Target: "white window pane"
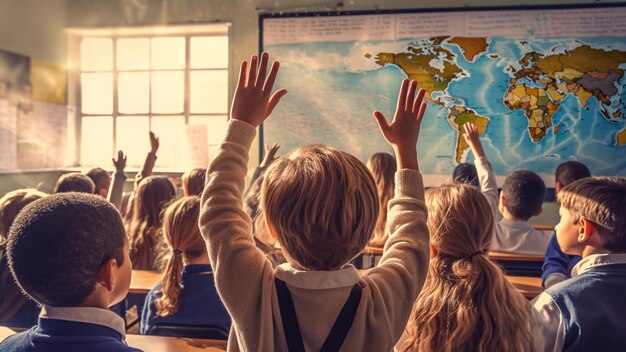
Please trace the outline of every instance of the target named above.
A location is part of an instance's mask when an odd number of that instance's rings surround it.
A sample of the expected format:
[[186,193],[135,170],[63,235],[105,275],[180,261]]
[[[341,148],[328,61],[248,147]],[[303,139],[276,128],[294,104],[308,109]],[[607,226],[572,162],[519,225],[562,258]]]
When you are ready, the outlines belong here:
[[149,38],[133,38],[131,39],[119,39],[117,42],[117,70],[126,70],[149,69]]
[[120,113],[149,113],[149,72],[130,72],[128,73],[120,73],[118,77],[118,100]]
[[213,36],[211,37],[192,37],[190,40],[190,64],[191,68],[228,68],[228,37],[224,36]]
[[207,137],[209,145],[219,145],[223,140],[226,130],[228,120],[227,116],[189,116],[189,125],[203,125],[207,126]]
[[152,61],[152,69],[181,69],[185,68],[185,38],[181,37],[169,37],[165,38],[152,38],[152,51],[151,55]]
[[193,113],[221,113],[226,114],[228,111],[228,71],[225,70],[221,71],[192,71],[190,81],[191,90],[190,91],[190,111]]
[[112,73],[85,73],[81,75],[81,98],[82,112],[89,114],[111,114],[113,111],[113,78]]
[[171,167],[179,166],[182,164],[183,144],[185,140],[185,122],[183,116],[152,116],[151,129],[159,138],[160,146],[158,154],[159,158],[158,164],[160,165]]
[[116,150],[123,150],[127,157],[127,166],[137,167],[141,166],[150,148],[149,137],[149,118],[146,116],[118,116],[116,126],[116,141],[117,143]]
[[152,113],[182,113],[184,108],[184,75],[182,71],[177,71],[173,72],[152,72]]
[[101,71],[112,70],[112,63],[113,59],[112,48],[112,40],[105,38],[84,38],[81,43],[81,66],[82,70],[91,71]]
[[113,151],[113,124],[111,116],[82,116],[81,141],[81,165],[86,166],[98,166],[107,169],[112,168],[111,159]]

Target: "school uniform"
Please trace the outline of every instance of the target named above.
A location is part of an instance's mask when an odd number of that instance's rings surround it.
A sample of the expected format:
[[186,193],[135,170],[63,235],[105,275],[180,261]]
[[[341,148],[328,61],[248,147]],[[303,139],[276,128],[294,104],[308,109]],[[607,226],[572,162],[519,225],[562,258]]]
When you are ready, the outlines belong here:
[[542,269],[542,284],[546,289],[569,278],[572,269],[582,258],[579,256],[570,255],[563,253],[559,245],[555,234],[552,238],[547,248],[544,258]]
[[67,352],[136,352],[141,350],[127,346],[125,342],[125,325],[124,320],[113,312],[105,309],[89,307],[57,307],[43,306],[38,325],[26,331],[11,336],[0,343],[0,350],[4,352],[56,352],[60,351]]
[[507,219],[502,219],[496,226],[495,236],[492,242],[491,250],[501,252],[507,252],[520,254],[537,255],[544,255],[554,231],[544,231],[534,229],[527,221]]
[[[425,206],[422,176],[416,170],[399,170],[395,177],[395,196],[389,203],[388,223],[390,235],[379,265],[361,276],[351,264],[335,271],[301,271],[286,263],[274,269],[263,253],[255,246],[250,218],[242,209],[242,197],[250,147],[257,130],[247,123],[233,119],[229,123],[224,142],[207,170],[206,186],[202,198],[200,218],[201,232],[207,243],[210,258],[215,274],[216,286],[233,321],[228,344],[228,351],[287,351],[289,346],[285,335],[292,330],[293,319],[285,323],[284,306],[290,307],[296,317],[303,349],[307,351],[319,351],[328,339],[339,314],[348,305],[353,319],[345,334],[340,351],[390,351],[402,334],[408,320],[413,304],[423,285],[428,270],[429,234],[426,223],[427,211]],[[361,297],[356,300],[348,299],[358,290]],[[357,302],[356,307],[346,304]]]
[[172,315],[164,317],[157,316],[156,302],[162,295],[162,283],[157,284],[146,296],[141,318],[141,334],[148,334],[150,330],[155,324],[197,326],[215,325],[229,331],[231,323],[230,317],[222,303],[215,288],[214,277],[210,265],[196,264],[184,266],[182,274],[182,288],[180,293],[178,311]]
[[626,335],[623,330],[626,325],[626,301],[623,296],[626,291],[626,254],[595,254],[582,259],[572,270],[572,278],[550,287],[537,297],[534,303],[534,307],[542,321],[534,337],[541,351],[624,351],[626,347]]

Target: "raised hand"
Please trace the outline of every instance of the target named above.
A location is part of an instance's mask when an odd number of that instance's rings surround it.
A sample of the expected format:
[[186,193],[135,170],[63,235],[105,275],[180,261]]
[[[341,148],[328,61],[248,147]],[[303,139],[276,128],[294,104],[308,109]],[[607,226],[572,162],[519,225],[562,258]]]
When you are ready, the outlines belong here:
[[115,167],[116,171],[116,173],[123,173],[126,166],[127,161],[127,157],[123,152],[122,150],[119,150],[117,156],[117,160],[114,158],[112,158],[112,161]]
[[241,66],[238,84],[234,96],[231,111],[232,118],[246,122],[257,128],[272,112],[280,100],[287,92],[285,89],[280,89],[273,94],[271,94],[279,67],[279,61],[274,61],[271,67],[269,74],[266,75],[269,58],[268,53],[263,53],[261,57],[261,61],[259,66],[257,56],[252,56],[250,63],[243,61]]
[[476,158],[483,157],[485,156],[481,141],[480,142],[479,133],[475,125],[471,122],[467,122],[462,125],[464,131],[463,136],[465,140],[470,147]]
[[159,142],[159,137],[156,136],[154,132],[150,131],[149,134],[151,149],[151,153],[156,154],[156,153],[158,150],[160,145]]
[[398,169],[405,168],[418,169],[417,164],[417,152],[416,148],[420,127],[426,108],[426,103],[423,101],[425,93],[424,89],[419,89],[416,95],[417,82],[404,79],[401,85],[396,111],[392,123],[388,123],[386,117],[380,111],[375,111],[374,114],[383,135],[387,141],[395,150],[398,162]]
[[269,147],[266,143],[265,148],[265,153],[264,158],[260,165],[262,167],[266,167],[270,165],[275,159],[275,155],[278,150],[281,146],[279,144],[275,142],[272,146],[273,147]]

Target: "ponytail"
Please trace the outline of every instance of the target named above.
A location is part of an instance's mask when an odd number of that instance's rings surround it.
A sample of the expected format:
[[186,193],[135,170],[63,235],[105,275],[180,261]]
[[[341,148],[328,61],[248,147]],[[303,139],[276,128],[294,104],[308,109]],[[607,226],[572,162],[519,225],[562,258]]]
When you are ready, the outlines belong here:
[[162,292],[162,296],[156,300],[157,315],[161,317],[166,317],[175,314],[178,310],[181,288],[182,290],[182,270],[183,266],[182,253],[180,250],[174,250],[171,256],[168,258],[165,270],[163,274]]

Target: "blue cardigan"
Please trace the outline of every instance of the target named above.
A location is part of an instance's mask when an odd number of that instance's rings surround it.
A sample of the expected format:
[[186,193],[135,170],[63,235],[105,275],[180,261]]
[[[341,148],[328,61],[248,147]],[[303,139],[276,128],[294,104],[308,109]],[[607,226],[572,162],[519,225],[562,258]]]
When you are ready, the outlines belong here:
[[146,298],[141,317],[141,334],[148,334],[149,330],[156,324],[199,326],[208,325],[216,325],[222,327],[227,331],[230,329],[231,321],[230,317],[220,299],[215,287],[214,278],[210,265],[194,264],[196,265],[188,265],[183,268],[182,279],[182,287],[178,310],[175,314],[165,317],[160,317],[156,315],[156,308],[155,301],[161,297],[162,283],[157,284],[149,293]]
[[141,352],[141,350],[127,346],[122,340],[122,335],[115,330],[106,326],[88,323],[70,321],[54,319],[40,318],[38,325],[29,330],[11,336],[0,343],[0,351],[5,352],[86,352]]

